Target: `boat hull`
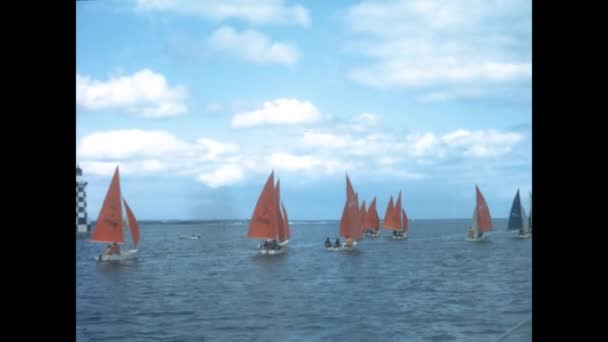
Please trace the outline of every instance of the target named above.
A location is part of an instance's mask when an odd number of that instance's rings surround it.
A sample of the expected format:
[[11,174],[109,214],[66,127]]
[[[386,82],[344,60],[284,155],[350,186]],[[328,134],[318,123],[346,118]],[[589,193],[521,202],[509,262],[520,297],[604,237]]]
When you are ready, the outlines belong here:
[[263,255],[275,255],[282,254],[286,252],[286,247],[282,247],[279,249],[259,249],[259,253]]
[[470,238],[468,237],[464,240],[468,241],[473,242],[478,242],[482,241],[486,238],[486,234],[482,235],[481,237],[477,238]]
[[344,242],[343,244],[342,242],[340,247],[330,246],[332,247],[326,247],[327,250],[332,251],[351,251],[355,249],[357,244],[357,242],[355,241],[352,246],[347,246]]
[[200,238],[200,236],[192,236],[182,235],[181,234],[180,239],[188,239],[199,240]]
[[365,236],[369,238],[376,238],[380,237],[381,234],[379,230],[377,233],[366,233]]
[[133,250],[121,251],[120,254],[107,255],[101,254],[95,257],[95,260],[102,262],[121,261],[134,259],[138,258],[138,251],[139,250],[135,249]]
[[392,235],[392,239],[399,240],[407,239],[407,234],[402,235],[404,236],[398,236]]
[[532,238],[532,234],[530,233],[526,234],[518,234],[513,237],[516,239],[528,239]]

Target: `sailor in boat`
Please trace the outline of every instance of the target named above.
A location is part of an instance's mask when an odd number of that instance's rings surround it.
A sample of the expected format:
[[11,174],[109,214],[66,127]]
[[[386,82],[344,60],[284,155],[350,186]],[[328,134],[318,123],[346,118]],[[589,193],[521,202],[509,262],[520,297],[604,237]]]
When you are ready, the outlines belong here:
[[471,226],[468,232],[468,236],[470,239],[474,238],[474,231],[472,226]]
[[353,247],[353,240],[347,237],[347,241],[345,245],[348,247]]
[[340,247],[340,245],[341,247],[340,240],[338,237],[335,241],[334,247]]
[[327,239],[325,241],[325,247],[327,248],[331,247],[331,242],[329,237],[327,237]]
[[271,243],[270,244],[270,248],[276,250],[280,249],[280,248],[276,240],[273,239]]
[[264,241],[261,247],[263,249],[269,249],[269,245],[270,245],[268,240],[264,240]]
[[107,255],[120,254],[120,249],[119,244],[118,246],[116,242],[114,242],[113,245],[108,245],[108,246],[104,254]]

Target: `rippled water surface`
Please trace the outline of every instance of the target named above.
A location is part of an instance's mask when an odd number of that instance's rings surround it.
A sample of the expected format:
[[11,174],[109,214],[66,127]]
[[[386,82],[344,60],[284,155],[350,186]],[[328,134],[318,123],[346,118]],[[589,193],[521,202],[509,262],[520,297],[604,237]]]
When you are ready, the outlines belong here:
[[[516,240],[506,229],[506,220],[496,219],[494,232],[482,243],[465,242],[469,220],[418,220],[410,222],[409,240],[392,240],[386,231],[380,238],[361,240],[355,252],[329,252],[323,246],[324,238],[337,236],[338,222],[294,222],[291,227],[292,237],[286,254],[275,256],[257,255],[257,242],[246,238],[247,223],[141,223],[140,259],[118,264],[97,263],[92,258],[106,246],[76,239],[77,266],[76,331],[78,341],[345,341],[439,341],[496,341],[506,332],[513,330],[503,341],[531,341],[531,240]],[[202,240],[179,239],[180,234],[201,234]]]

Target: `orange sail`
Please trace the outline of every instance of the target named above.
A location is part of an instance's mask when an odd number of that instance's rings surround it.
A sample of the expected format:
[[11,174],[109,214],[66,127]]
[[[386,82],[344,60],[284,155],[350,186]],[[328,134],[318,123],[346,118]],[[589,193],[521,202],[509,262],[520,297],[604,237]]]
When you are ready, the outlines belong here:
[[478,232],[488,232],[492,230],[492,222],[488,206],[483,196],[476,185],[476,209],[477,215],[476,220]]
[[395,220],[395,215],[394,214],[396,207],[393,203],[393,199],[392,195],[391,195],[386,211],[383,225],[385,229],[390,230],[399,230],[400,228],[400,222],[399,220]]
[[355,210],[356,210],[354,219],[354,223],[349,226],[349,238],[352,240],[357,240],[361,238],[363,234],[362,223],[362,217],[360,209],[359,211],[358,200],[358,194],[355,194]]
[[278,238],[279,242],[283,242],[287,239],[285,235],[285,222],[283,216],[281,212],[281,207],[277,204],[281,203],[280,200],[280,180],[278,180],[275,188],[276,202],[277,206],[276,204],[277,230]]
[[283,204],[281,203],[283,214],[285,225],[284,223],[285,231],[285,237],[288,241],[290,238],[290,231],[288,218],[287,213]]
[[347,196],[340,223],[340,236],[347,238],[355,239],[356,230],[352,228],[358,224],[358,208],[357,197],[354,192],[352,185],[347,175],[346,174],[347,192],[346,191]]
[[120,190],[119,169],[116,167],[111,183],[105,198],[97,220],[95,228],[91,240],[95,242],[124,244],[124,238],[122,222],[122,211]]
[[276,237],[277,218],[276,199],[274,188],[274,170],[270,175],[259,197],[249,224],[248,237],[256,239],[266,239],[270,240]]
[[407,232],[408,230],[408,219],[404,209],[402,207],[402,230],[403,232]]
[[361,223],[362,227],[365,226],[365,221],[367,214],[366,206],[365,204],[365,200],[364,200],[361,205],[361,207],[359,211],[361,216]]
[[379,217],[376,208],[376,200],[375,196],[369,207],[365,216],[364,224],[363,225],[366,229],[369,228],[376,230],[379,230]]
[[392,213],[392,221],[396,227],[395,229],[397,230],[401,230],[402,228],[402,220],[401,222],[402,214],[402,196],[401,191],[400,191]]
[[132,211],[125,200],[123,199],[127,216],[128,223],[135,248],[137,246],[140,239],[140,236],[138,224],[134,215]]

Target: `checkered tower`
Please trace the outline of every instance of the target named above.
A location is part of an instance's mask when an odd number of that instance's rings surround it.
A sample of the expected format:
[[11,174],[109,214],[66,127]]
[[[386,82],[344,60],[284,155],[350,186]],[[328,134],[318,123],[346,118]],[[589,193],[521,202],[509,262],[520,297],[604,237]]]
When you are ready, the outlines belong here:
[[84,180],[82,175],[82,171],[77,164],[76,171],[76,233],[89,233],[89,226],[87,221],[86,200],[86,193],[85,188],[88,183]]

